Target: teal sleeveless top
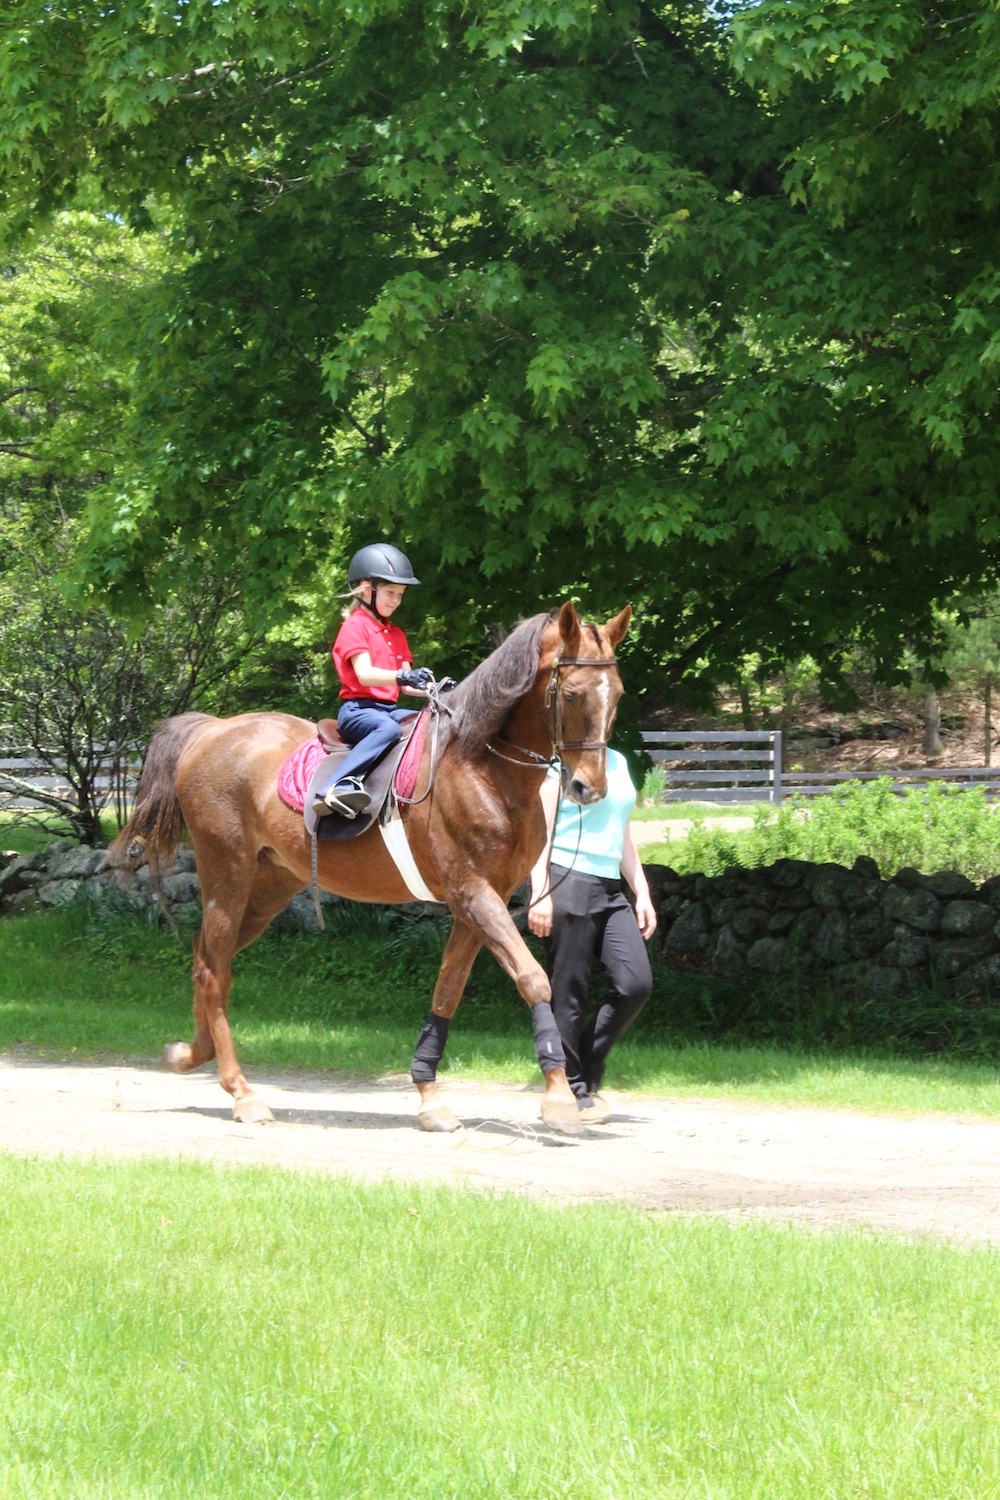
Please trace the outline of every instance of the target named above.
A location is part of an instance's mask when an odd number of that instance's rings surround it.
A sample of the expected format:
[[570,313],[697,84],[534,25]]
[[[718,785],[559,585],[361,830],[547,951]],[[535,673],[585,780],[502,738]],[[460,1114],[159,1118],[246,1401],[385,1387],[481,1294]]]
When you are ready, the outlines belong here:
[[[583,808],[561,798],[558,808],[551,862],[580,872],[605,878],[618,878],[628,823],[636,801],[636,792],[630,776],[626,759],[620,752],[609,748],[607,755],[608,794],[600,801]],[[550,768],[548,775],[558,780],[558,769]]]

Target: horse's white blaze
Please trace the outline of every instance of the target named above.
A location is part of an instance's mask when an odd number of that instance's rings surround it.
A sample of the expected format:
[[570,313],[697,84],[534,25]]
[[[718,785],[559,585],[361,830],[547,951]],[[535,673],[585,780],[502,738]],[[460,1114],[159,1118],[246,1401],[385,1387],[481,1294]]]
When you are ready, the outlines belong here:
[[609,674],[602,671],[599,676],[598,690],[601,703],[601,731],[600,738],[606,741],[609,733],[611,718],[610,689]]

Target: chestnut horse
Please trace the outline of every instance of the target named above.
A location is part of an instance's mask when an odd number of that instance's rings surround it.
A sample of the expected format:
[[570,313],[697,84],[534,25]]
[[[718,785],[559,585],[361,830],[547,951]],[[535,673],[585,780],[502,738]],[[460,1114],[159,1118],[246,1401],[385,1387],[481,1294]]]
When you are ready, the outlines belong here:
[[[484,944],[514,981],[532,1016],[536,1052],[545,1080],[541,1118],[554,1130],[579,1131],[578,1108],[567,1080],[547,976],[524,942],[508,912],[508,902],[543,850],[546,834],[539,790],[552,756],[559,756],[564,797],[583,806],[606,793],[605,748],[622,688],[614,653],[630,622],[630,606],[602,626],[583,623],[570,602],[560,609],[526,620],[447,697],[433,767],[434,735],[426,735],[417,786],[430,794],[400,808],[410,849],[426,888],[450,909],[453,923],[411,1070],[420,1098],[418,1124],[429,1130],[458,1130],[460,1123],[438,1094],[436,1071],[475,956]],[[219,1083],[233,1098],[233,1117],[240,1122],[267,1122],[273,1117],[240,1070],[227,1014],[234,955],[256,939],[293,896],[311,884],[313,850],[301,816],[283,803],[277,793],[277,774],[285,758],[316,731],[306,720],[280,713],[249,713],[226,719],[190,712],[163,722],[151,741],[132,818],[113,845],[109,862],[135,866],[145,857],[153,867],[170,864],[185,828],[193,846],[201,888],[204,921],[193,946],[195,1040],[166,1046],[163,1062],[174,1071],[187,1072],[217,1057]],[[414,899],[375,825],[351,839],[318,844],[317,883],[325,890],[366,902],[403,903]]]

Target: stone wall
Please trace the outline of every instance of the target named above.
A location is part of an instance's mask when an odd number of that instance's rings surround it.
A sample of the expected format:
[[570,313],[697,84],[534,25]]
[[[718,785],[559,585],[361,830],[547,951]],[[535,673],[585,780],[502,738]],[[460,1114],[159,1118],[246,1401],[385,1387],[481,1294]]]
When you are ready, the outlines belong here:
[[[954,871],[925,875],[909,868],[884,881],[874,860],[859,857],[852,867],[787,859],[754,871],[732,868],[717,877],[681,875],[664,866],[645,866],[660,920],[653,955],[666,965],[728,977],[798,976],[860,992],[902,994],[934,982],[968,996],[1000,994],[1000,875],[978,887]],[[59,906],[87,897],[149,909],[159,900],[145,866],[134,873],[102,869],[104,853],[59,840],[41,854],[0,854],[0,913]],[[181,847],[174,870],[160,876],[159,888],[177,919],[194,925],[201,911],[192,850]],[[279,922],[314,929],[317,924],[311,893],[297,895]],[[338,904],[338,898],[322,893],[324,907]]]
[[[116,904],[146,911],[165,901],[176,921],[194,927],[200,919],[200,889],[192,850],[184,845],[178,849],[175,866],[169,873],[161,873],[156,891],[146,865],[134,871],[104,869],[105,850],[85,848],[67,840],[56,840],[44,852],[19,855],[0,853],[0,913],[60,907],[85,899]],[[278,920],[280,925],[317,929],[314,901],[310,893],[298,894]],[[321,892],[321,901],[325,908],[338,903],[339,898]]]
[[902,994],[932,982],[968,996],[1000,994],[1000,876],[978,886],[954,871],[927,875],[904,868],[891,879],[882,881],[876,861],[862,856],[851,867],[783,859],[768,867],[750,870],[731,868],[718,876],[680,875],[666,867],[646,867],[659,915],[659,952],[665,963],[730,977],[800,975],[858,992]]

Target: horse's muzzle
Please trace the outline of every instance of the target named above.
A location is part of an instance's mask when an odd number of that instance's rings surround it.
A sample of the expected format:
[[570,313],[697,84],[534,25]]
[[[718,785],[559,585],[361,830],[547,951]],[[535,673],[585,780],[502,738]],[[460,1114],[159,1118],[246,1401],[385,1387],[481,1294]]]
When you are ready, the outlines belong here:
[[602,799],[606,792],[606,787],[601,790],[596,789],[591,783],[579,777],[570,777],[563,788],[563,794],[566,799],[578,805],[587,806]]

